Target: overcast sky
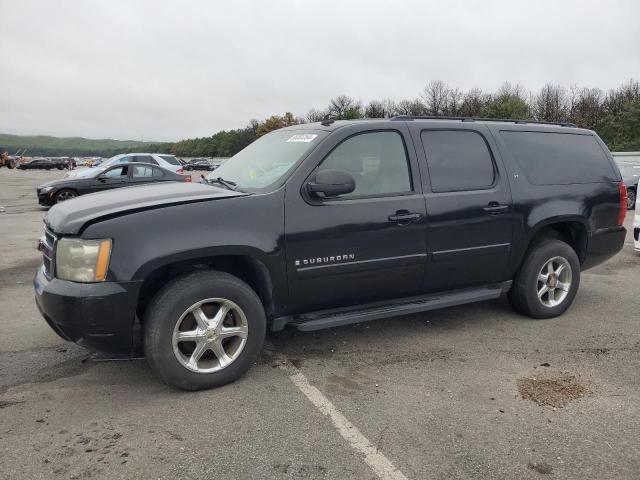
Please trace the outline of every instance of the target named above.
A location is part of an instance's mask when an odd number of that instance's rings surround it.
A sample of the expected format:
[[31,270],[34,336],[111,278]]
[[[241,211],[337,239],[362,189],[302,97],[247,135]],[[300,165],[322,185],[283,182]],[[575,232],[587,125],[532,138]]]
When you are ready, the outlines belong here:
[[245,126],[249,120],[290,111],[301,116],[311,108],[324,108],[331,97],[344,93],[366,102],[375,98],[415,98],[429,80],[440,79],[460,88],[496,89],[504,80],[521,83],[532,91],[547,82],[612,88],[632,77],[640,78],[640,1],[453,1],[271,1],[175,1],[155,0],[63,1],[0,0],[0,132],[98,138],[169,140],[210,135],[219,130]]

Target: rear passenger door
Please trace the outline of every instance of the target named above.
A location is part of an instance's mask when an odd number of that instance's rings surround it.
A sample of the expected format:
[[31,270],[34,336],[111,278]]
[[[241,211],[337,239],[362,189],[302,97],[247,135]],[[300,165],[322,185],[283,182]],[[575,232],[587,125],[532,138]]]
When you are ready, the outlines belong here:
[[409,126],[418,151],[423,174],[422,179],[425,192],[427,216],[427,228],[426,239],[429,256],[424,279],[424,290],[431,291],[458,288],[507,280],[509,255],[511,247],[513,223],[511,194],[506,172],[499,157],[488,129],[482,125],[451,124],[445,128],[437,128],[429,124],[415,122]]
[[138,165],[134,164],[129,166],[131,171],[130,185],[141,185],[151,183],[158,178],[154,178],[154,167],[147,165],[140,164]]

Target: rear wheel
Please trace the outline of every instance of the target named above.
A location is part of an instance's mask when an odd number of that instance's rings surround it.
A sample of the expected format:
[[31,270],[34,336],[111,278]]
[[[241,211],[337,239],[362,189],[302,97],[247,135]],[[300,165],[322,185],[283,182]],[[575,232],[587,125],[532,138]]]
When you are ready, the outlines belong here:
[[76,197],[78,196],[76,192],[72,190],[68,189],[63,189],[61,190],[55,194],[55,203],[59,203]]
[[260,353],[266,333],[266,318],[260,299],[248,285],[239,279],[223,272],[211,271],[196,273],[176,280],[167,285],[155,296],[144,315],[144,348],[147,359],[153,371],[167,383],[175,387],[190,390],[199,390],[221,386],[234,381],[249,369]]
[[515,279],[514,283],[509,293],[509,299],[513,307],[520,313],[535,318],[552,318],[560,315],[568,309],[576,295],[580,279],[580,263],[575,251],[566,243],[560,240],[548,239],[535,244],[530,251]]

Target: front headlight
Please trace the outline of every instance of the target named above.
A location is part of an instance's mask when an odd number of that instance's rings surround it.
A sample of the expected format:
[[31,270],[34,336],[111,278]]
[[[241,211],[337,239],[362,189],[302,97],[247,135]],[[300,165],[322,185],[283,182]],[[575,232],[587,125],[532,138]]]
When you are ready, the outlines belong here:
[[56,274],[57,278],[78,282],[99,282],[105,280],[110,256],[112,243],[110,239],[96,240],[88,240],[68,238],[63,238],[58,241],[56,248]]
[[47,193],[51,191],[54,187],[52,186],[47,186],[49,187],[44,187],[39,190],[41,194],[42,193]]

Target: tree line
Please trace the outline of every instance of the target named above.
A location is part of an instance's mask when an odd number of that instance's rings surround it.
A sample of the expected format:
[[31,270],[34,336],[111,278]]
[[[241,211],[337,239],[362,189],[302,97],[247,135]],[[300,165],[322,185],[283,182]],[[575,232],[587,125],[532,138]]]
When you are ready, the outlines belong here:
[[183,157],[230,157],[264,134],[276,129],[297,124],[321,121],[326,118],[339,119],[388,118],[399,115],[473,117],[515,119],[570,123],[596,131],[612,151],[640,151],[640,83],[634,79],[607,91],[595,88],[573,86],[567,87],[549,83],[536,92],[528,92],[522,85],[505,82],[494,93],[474,88],[465,91],[452,87],[440,80],[430,82],[413,98],[396,101],[389,98],[372,100],[365,103],[346,95],[335,96],[324,108],[309,110],[304,116],[296,116],[289,112],[282,115],[274,115],[261,121],[253,120],[244,128],[220,131],[208,137],[187,139],[172,143],[124,142],[110,140],[60,139],[49,137],[24,137],[0,135],[0,144],[8,150],[26,147],[30,155],[97,155],[106,156],[134,151],[143,152],[171,153]]
[[466,91],[451,87],[440,79],[428,83],[416,97],[397,101],[388,98],[375,100],[365,103],[346,95],[336,96],[324,109],[311,109],[302,118],[289,112],[282,115],[274,115],[262,121],[252,120],[245,128],[221,131],[209,137],[182,140],[173,144],[161,144],[156,147],[179,156],[195,156],[224,157],[232,156],[257,138],[273,130],[297,124],[320,121],[327,118],[338,119],[387,118],[401,115],[420,116],[438,116],[496,118],[544,121],[575,124],[579,127],[595,130],[612,151],[640,150],[640,82],[632,80],[606,92],[598,88],[579,87],[575,85],[569,87],[548,83],[536,92],[527,92],[522,85],[505,82],[496,92],[487,92],[475,87]]

